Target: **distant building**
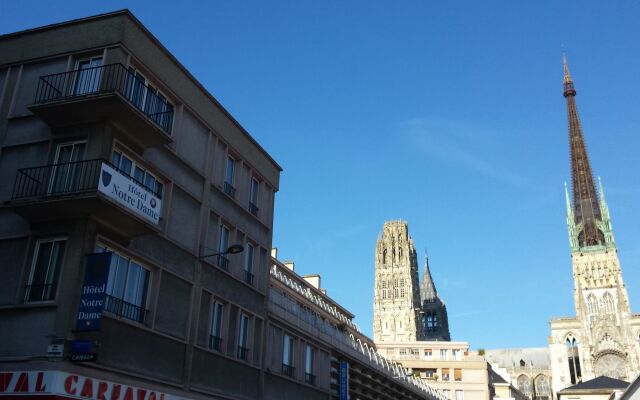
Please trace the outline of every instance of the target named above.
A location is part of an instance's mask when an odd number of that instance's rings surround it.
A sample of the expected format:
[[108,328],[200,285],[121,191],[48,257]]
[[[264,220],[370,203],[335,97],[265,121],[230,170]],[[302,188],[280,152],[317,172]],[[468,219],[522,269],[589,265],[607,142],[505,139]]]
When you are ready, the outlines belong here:
[[374,319],[373,326],[375,343],[427,340],[450,340],[446,307],[437,294],[431,275],[427,259],[425,259],[425,270],[421,285],[419,279],[417,256],[414,244],[409,234],[407,222],[401,221],[386,221],[376,244],[375,259]]
[[514,386],[525,396],[529,399],[540,400],[551,400],[554,398],[551,387],[551,374],[549,358],[549,349],[545,347],[541,348],[529,348],[497,349],[485,350],[484,356],[486,360],[496,367],[492,368],[499,372],[508,381]]
[[551,335],[549,339],[550,357],[554,392],[558,392],[564,388],[602,376],[623,380],[633,380],[640,372],[640,316],[632,314],[614,239],[609,211],[601,184],[597,194],[575,101],[576,91],[564,57],[564,96],[567,102],[572,179],[573,202],[565,186],[568,226],[574,284],[575,317],[560,318],[551,320]]

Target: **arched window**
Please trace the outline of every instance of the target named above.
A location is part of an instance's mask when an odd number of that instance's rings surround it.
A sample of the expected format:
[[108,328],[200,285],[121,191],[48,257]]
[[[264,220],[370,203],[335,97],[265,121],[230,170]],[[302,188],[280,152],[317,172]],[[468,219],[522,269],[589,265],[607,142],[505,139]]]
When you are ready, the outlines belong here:
[[517,382],[518,389],[528,397],[531,398],[533,393],[532,384],[531,379],[526,375],[523,374],[519,376],[518,375]]
[[576,339],[570,335],[567,338],[565,342],[567,348],[567,352],[569,368],[571,383],[574,384],[581,382],[581,372],[579,354],[578,343]]
[[590,294],[587,298],[588,313],[591,315],[596,315],[598,312],[598,302],[594,294]]
[[399,248],[399,258],[401,258],[403,254],[402,249],[403,248]]
[[403,286],[401,287],[400,288],[400,297],[403,298],[405,297],[405,287]]
[[540,400],[546,400],[550,399],[551,395],[549,380],[548,376],[540,374],[534,380],[535,399]]
[[434,318],[433,320],[434,315],[431,313],[426,313],[425,319],[426,317],[426,326],[427,330],[432,330],[434,327]]
[[608,313],[614,313],[614,303],[613,296],[608,292],[606,292],[603,296],[601,300],[601,308],[603,312]]
[[436,328],[438,327],[438,320],[437,313],[434,312],[433,315],[433,327]]
[[383,250],[382,263],[385,264],[386,264],[386,262],[387,250],[385,249]]

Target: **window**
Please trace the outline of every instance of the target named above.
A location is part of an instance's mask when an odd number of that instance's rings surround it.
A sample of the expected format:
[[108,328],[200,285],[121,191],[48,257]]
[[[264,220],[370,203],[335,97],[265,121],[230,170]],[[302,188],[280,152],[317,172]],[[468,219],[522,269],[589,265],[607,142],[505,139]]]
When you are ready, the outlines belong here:
[[464,400],[464,391],[462,390],[456,390],[455,393],[455,400]]
[[461,353],[460,349],[453,349],[452,352],[452,358],[455,360],[460,360],[461,358]]
[[429,379],[434,379],[436,375],[437,371],[436,369],[426,369],[425,372],[425,377]]
[[454,380],[457,381],[462,381],[462,369],[456,368],[454,370]]
[[254,253],[254,246],[248,243],[245,252],[245,258],[244,277],[244,281],[249,284],[253,284],[254,277],[253,273]]
[[444,389],[443,392],[444,397],[448,399],[452,398],[451,397],[451,393],[450,389]]
[[406,355],[407,353],[406,348],[403,348],[399,349],[399,355]]
[[74,87],[74,94],[79,95],[98,92],[102,68],[102,57],[94,57],[92,58],[78,61]]
[[40,240],[36,243],[32,269],[29,279],[29,283],[26,288],[25,301],[29,302],[54,300],[65,248],[67,239],[57,238],[56,239]]
[[581,371],[578,344],[577,340],[571,336],[568,336],[565,342],[567,350],[569,368],[571,384],[575,384],[581,381]]
[[86,145],[85,141],[72,142],[62,143],[57,146],[54,164],[55,164],[49,184],[48,193],[50,194],[76,192],[86,188],[86,173],[83,174],[83,165],[79,162],[84,160]]
[[[145,268],[135,261],[112,250],[108,250],[113,252],[107,284],[105,310],[121,317],[143,323],[145,322],[148,311],[146,308],[147,300],[150,271]],[[105,251],[106,247],[101,249]]]
[[403,298],[405,297],[405,287],[401,287],[400,290],[400,297]]
[[129,74],[127,78],[126,96],[131,102],[135,106],[160,126],[168,133],[171,131],[173,111],[173,105],[169,102],[164,94],[160,90],[149,83],[141,72],[132,67],[129,67]]
[[602,296],[601,303],[601,309],[606,313],[614,313],[614,301],[612,295],[608,292],[607,292]]
[[588,311],[590,315],[594,315],[598,314],[598,303],[596,298],[594,294],[590,294],[587,298],[587,305]]
[[220,351],[221,347],[222,337],[221,338],[222,326],[223,312],[224,306],[219,302],[215,301],[213,304],[212,311],[211,330],[209,347],[216,350]]
[[425,325],[427,329],[427,330],[431,330],[434,328],[433,321],[433,314],[431,313],[426,313],[425,320],[426,318],[426,322]]
[[234,179],[235,161],[231,156],[227,157],[226,170],[225,176],[224,189],[225,193],[229,195],[230,197],[235,198],[235,189],[233,185],[234,183]]
[[441,349],[440,352],[440,359],[443,360],[447,360],[448,358],[448,350],[446,349]]
[[292,377],[294,373],[293,361],[294,341],[290,335],[286,334],[284,335],[283,352],[282,371],[284,375]]
[[250,194],[249,203],[249,210],[253,215],[257,215],[259,209],[258,206],[258,197],[259,183],[257,179],[253,178],[251,180]]
[[445,381],[449,381],[450,379],[449,368],[442,368],[442,380]]
[[120,150],[113,150],[111,163],[122,172],[132,178],[138,183],[144,186],[159,197],[162,197],[163,185],[157,177],[141,166],[134,162]]
[[[220,227],[219,244],[218,249],[219,253],[226,253],[229,246],[229,242],[230,232],[229,228],[222,224]],[[221,268],[228,271],[229,259],[223,254],[219,254],[217,257],[217,265]]]
[[430,349],[425,349],[424,352],[424,356],[430,358],[432,357],[432,350]]
[[382,263],[385,264],[386,264],[386,259],[387,251],[385,248],[383,251]]
[[242,313],[240,316],[240,324],[238,342],[238,347],[237,358],[247,361],[248,357],[248,347],[247,349],[248,341],[249,317],[245,314]]
[[315,352],[313,347],[307,344],[306,346],[305,363],[305,379],[306,383],[313,385],[315,382],[314,370]]
[[419,356],[419,349],[415,348],[413,348],[409,351],[411,351],[411,355],[416,357]]

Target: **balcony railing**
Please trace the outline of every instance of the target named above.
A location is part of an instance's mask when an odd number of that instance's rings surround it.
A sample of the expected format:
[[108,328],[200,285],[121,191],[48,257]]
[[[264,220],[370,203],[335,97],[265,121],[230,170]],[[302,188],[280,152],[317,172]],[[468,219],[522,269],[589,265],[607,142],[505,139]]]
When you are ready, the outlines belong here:
[[249,349],[245,347],[239,346],[238,345],[237,352],[237,357],[242,360],[247,361],[248,357],[248,353]]
[[58,101],[109,93],[119,93],[132,105],[143,113],[166,133],[171,134],[174,110],[172,105],[141,79],[137,77],[122,64],[117,63],[101,66],[81,69],[43,76],[39,78],[35,99],[35,104],[45,104]]
[[144,324],[146,321],[147,315],[149,311],[144,308],[134,304],[125,301],[119,298],[108,295],[107,294],[106,298],[104,310],[127,319],[142,323]]
[[218,267],[226,271],[230,270],[229,269],[229,259],[224,256],[225,255],[220,254],[218,255],[217,256],[217,263]]
[[225,181],[224,184],[224,192],[228,195],[233,198],[235,198],[235,194],[236,190],[232,185],[231,183]]
[[254,277],[254,275],[250,272],[245,270],[244,273],[244,281],[248,284],[253,285]]
[[30,302],[49,301],[54,300],[56,291],[56,284],[34,284],[26,286],[25,297],[25,302]]
[[295,369],[293,366],[283,363],[282,366],[282,373],[287,376],[292,377],[293,377]]
[[[19,169],[17,172],[12,194],[12,200],[60,196],[79,194],[95,191],[98,189],[99,178],[102,164],[107,162],[100,159],[89,160],[63,163]],[[107,163],[114,169],[118,170],[120,173],[148,191],[152,193],[155,192],[124,172]],[[157,192],[156,197],[161,197]]]
[[249,205],[249,210],[252,215],[257,216],[259,209],[254,203],[250,202]]
[[211,335],[209,339],[209,348],[219,351],[221,350],[222,338],[212,335]]
[[305,382],[311,385],[314,385],[315,383],[315,375],[305,372]]

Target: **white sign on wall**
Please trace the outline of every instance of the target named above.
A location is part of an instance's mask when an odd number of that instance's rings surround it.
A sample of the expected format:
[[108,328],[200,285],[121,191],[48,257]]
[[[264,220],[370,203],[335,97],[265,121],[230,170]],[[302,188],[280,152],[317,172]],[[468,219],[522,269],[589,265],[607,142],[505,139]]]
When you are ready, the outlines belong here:
[[102,163],[98,187],[98,191],[139,216],[158,225],[159,221],[161,206],[161,201],[157,196],[141,185],[129,177],[121,173],[107,164]]

